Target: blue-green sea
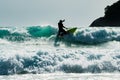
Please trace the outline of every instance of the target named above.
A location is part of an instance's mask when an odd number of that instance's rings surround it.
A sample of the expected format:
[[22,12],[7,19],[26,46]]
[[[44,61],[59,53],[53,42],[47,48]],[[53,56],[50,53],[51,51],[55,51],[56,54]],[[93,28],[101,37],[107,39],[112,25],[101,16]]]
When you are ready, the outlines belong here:
[[111,27],[100,28],[96,28],[84,27],[78,28],[74,34],[69,34],[65,35],[62,37],[58,38],[56,37],[58,29],[54,26],[46,25],[48,26],[38,26],[16,27],[0,27],[0,80],[53,80],[119,80],[120,76],[119,77],[120,69],[120,28]]

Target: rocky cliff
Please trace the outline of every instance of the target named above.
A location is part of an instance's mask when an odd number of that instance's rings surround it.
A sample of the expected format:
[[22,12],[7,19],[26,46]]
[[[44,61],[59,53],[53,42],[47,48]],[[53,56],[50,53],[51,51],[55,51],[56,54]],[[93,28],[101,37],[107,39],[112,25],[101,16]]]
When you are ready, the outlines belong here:
[[120,0],[118,1],[112,5],[111,6],[107,6],[105,9],[105,13],[104,17],[101,17],[92,22],[93,23],[89,26],[92,27],[103,27],[107,26],[111,27],[115,26],[113,27],[120,27]]

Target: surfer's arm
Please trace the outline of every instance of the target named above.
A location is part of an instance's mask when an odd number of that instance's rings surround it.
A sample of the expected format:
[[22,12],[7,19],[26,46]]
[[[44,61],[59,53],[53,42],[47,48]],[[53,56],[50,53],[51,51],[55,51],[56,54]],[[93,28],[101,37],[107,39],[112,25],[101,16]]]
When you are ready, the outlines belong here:
[[64,25],[63,28],[67,29],[69,28],[66,28]]
[[67,29],[64,25],[63,28]]

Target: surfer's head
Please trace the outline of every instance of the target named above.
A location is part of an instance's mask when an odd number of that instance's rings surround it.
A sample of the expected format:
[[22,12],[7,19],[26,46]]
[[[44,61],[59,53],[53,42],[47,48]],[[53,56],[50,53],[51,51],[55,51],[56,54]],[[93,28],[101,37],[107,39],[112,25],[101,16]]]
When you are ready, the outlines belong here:
[[59,22],[61,23],[65,21],[65,18],[64,20],[60,20]]

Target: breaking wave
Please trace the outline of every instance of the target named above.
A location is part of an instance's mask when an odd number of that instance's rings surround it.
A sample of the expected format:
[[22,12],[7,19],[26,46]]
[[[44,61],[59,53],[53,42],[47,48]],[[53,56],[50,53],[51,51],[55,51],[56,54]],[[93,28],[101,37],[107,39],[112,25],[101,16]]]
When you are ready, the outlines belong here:
[[116,41],[120,41],[120,31],[115,29],[109,28],[88,28],[86,29],[79,29],[75,34],[71,35],[67,35],[63,38],[67,41],[69,41],[73,43],[77,43],[78,45],[78,43],[87,44],[95,44],[102,43],[115,40]]
[[[33,74],[42,73],[53,73],[57,72],[72,73],[109,73],[120,72],[120,48],[119,50],[120,43],[119,45],[120,37],[120,29],[116,28],[80,28],[73,34],[66,35],[59,40],[59,42],[76,44],[78,46],[68,47],[62,45],[58,47],[54,46],[52,42],[55,42],[56,38],[57,30],[57,28],[50,26],[31,26],[29,27],[15,28],[11,27],[3,28],[0,29],[0,75],[22,74],[33,73]],[[107,44],[95,45],[93,44],[105,43],[110,42]],[[92,44],[90,45],[85,45],[87,44]],[[83,44],[81,45],[78,44]]]
[[[49,49],[46,51],[42,51],[42,50],[38,52],[31,55],[30,53],[29,56],[25,54],[23,55],[17,54],[11,57],[5,56],[0,56],[0,75],[18,74],[22,74],[31,73],[35,74],[39,73],[50,73],[57,72],[74,73],[99,73],[108,72],[106,73],[120,72],[120,60],[119,62],[120,57],[119,53],[109,54],[102,54],[100,53],[96,54],[88,52],[86,52],[79,50],[68,50],[68,51],[64,49],[60,50],[62,49],[50,50]],[[106,59],[107,57],[107,61]]]
[[[63,42],[73,43],[88,44],[95,44],[102,43],[115,40],[116,41],[120,41],[120,30],[115,28],[80,28],[73,34],[66,35],[60,40]],[[31,39],[45,37],[47,39],[54,40],[56,39],[57,29],[58,28],[53,27],[49,25],[47,26],[33,26],[25,28],[23,29],[27,31],[25,32],[11,32],[11,31],[6,29],[0,30],[0,38],[5,39],[12,41],[22,41]]]
[[34,26],[32,27],[28,27],[28,29],[27,29],[29,34],[33,37],[50,37],[51,35],[55,35],[57,33],[57,29],[54,28],[50,26],[41,27],[39,26]]

